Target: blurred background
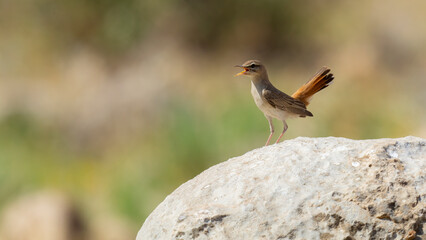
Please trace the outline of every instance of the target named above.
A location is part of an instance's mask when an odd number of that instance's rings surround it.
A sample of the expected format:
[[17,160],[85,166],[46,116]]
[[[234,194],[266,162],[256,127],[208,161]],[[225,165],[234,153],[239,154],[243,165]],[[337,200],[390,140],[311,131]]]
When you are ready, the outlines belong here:
[[[389,0],[367,1],[306,1],[144,0],[0,0],[0,239],[133,239],[147,216],[172,190],[209,167],[263,145],[270,133],[267,121],[251,99],[249,78],[233,76],[240,70],[232,67],[249,59],[259,59],[267,66],[270,79],[276,87],[290,94],[308,80],[322,65],[330,66],[336,78],[333,85],[315,96],[309,108],[315,118],[288,120],[289,129],[284,138],[337,136],[358,139],[403,137],[409,135],[426,137],[426,2],[421,0],[405,1]],[[282,124],[275,120],[277,132],[281,132]]]

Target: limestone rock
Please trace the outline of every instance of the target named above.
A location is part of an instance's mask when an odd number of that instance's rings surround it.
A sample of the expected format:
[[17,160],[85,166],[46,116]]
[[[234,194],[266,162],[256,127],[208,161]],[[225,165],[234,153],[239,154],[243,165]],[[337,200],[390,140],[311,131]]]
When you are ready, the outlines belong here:
[[425,239],[426,201],[426,140],[414,137],[395,139],[361,140],[357,141],[341,138],[298,138],[255,150],[212,167],[179,187],[162,202],[146,220],[138,234],[137,240],[163,239],[275,239]]

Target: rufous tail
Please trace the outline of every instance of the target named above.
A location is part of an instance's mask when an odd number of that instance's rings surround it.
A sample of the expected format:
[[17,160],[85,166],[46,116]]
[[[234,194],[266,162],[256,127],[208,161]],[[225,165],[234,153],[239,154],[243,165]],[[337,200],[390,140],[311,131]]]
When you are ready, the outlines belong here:
[[309,81],[297,90],[292,96],[292,97],[301,101],[307,106],[308,105],[310,100],[314,94],[325,88],[331,84],[334,78],[333,74],[329,72],[331,70],[327,67],[322,67],[314,77]]

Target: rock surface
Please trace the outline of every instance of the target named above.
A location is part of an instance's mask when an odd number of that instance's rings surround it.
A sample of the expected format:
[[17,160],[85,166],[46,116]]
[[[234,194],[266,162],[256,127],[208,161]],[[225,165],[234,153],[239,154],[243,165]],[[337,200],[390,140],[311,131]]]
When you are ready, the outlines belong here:
[[425,239],[426,201],[426,140],[414,137],[394,139],[362,140],[358,141],[341,138],[298,138],[255,150],[212,167],[179,187],[162,202],[146,220],[138,234],[137,240],[165,239],[320,239]]

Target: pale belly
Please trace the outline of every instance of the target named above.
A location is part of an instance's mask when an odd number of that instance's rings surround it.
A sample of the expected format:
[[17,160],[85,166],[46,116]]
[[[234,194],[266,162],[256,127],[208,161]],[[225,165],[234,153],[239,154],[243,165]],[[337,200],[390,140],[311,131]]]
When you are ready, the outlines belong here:
[[256,88],[252,83],[251,93],[258,108],[267,116],[275,118],[282,120],[285,120],[289,118],[296,117],[298,116],[294,114],[289,114],[289,113],[280,109],[278,109],[272,106],[264,99],[263,99],[261,95]]

